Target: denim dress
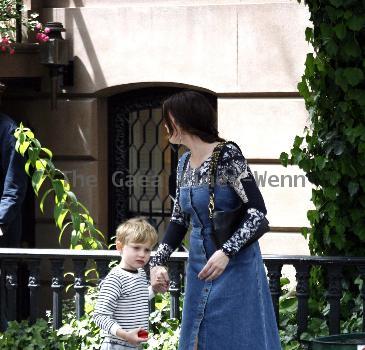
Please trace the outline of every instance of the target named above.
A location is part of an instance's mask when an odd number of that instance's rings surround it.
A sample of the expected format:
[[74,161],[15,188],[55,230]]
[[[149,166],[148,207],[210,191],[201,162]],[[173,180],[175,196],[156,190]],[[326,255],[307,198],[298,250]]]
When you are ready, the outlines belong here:
[[[179,346],[179,350],[193,350],[196,339],[198,339],[198,350],[277,350],[281,349],[273,306],[263,262],[259,246],[257,242],[242,250],[231,258],[224,272],[217,278],[212,281],[205,281],[198,278],[199,273],[216,250],[215,244],[212,238],[212,225],[208,215],[209,189],[208,185],[180,186],[180,192],[179,203],[183,212],[189,214],[192,230],[190,235],[189,254],[182,323]],[[215,206],[217,210],[229,210],[235,208],[239,203],[240,199],[230,185],[216,185],[214,190],[215,196]]]

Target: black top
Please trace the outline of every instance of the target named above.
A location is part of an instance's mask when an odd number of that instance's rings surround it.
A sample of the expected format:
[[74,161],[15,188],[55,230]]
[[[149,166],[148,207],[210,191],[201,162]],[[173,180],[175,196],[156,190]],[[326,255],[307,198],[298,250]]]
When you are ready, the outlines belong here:
[[[217,166],[216,184],[228,184],[234,189],[245,205],[246,212],[239,228],[223,246],[221,250],[229,257],[233,256],[243,248],[245,244],[255,232],[261,221],[266,214],[266,209],[264,201],[249,167],[246,160],[239,149],[234,145],[229,143],[224,146],[222,150],[222,156]],[[152,266],[159,265],[164,265],[168,260],[171,254],[181,243],[188,229],[190,219],[188,215],[182,212],[179,202],[179,188],[177,185],[176,195],[171,219],[164,238],[162,242],[159,246],[156,254],[151,263]],[[209,171],[210,157],[197,168],[191,168],[189,161],[183,174],[180,185],[183,186],[195,186],[205,184],[209,185]]]
[[25,196],[26,192],[28,176],[25,172],[24,167],[25,162],[23,157],[15,151],[16,139],[13,133],[17,127],[16,123],[9,117],[0,112],[0,226],[4,232],[4,236],[0,237],[0,246],[9,247],[16,247],[20,241],[20,222],[21,206]]

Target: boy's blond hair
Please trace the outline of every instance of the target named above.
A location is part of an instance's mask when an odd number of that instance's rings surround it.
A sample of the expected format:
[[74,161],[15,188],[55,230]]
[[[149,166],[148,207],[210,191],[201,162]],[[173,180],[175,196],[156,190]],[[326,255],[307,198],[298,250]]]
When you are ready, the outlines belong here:
[[116,241],[118,241],[124,246],[130,243],[144,243],[149,242],[151,247],[154,247],[158,240],[158,236],[156,230],[152,225],[148,223],[146,219],[142,217],[137,217],[128,220],[123,223],[119,225],[116,231]]

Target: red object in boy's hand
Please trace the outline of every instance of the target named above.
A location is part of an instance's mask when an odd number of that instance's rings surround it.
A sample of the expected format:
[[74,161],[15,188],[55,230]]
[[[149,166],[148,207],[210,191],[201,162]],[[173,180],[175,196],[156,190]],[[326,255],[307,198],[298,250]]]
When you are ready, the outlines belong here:
[[138,337],[147,339],[148,337],[148,333],[147,331],[142,329],[143,330],[138,331]]

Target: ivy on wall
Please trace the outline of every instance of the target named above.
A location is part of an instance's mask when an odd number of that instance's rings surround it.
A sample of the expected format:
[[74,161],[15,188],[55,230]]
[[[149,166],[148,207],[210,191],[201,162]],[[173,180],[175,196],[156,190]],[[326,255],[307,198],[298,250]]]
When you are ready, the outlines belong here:
[[309,114],[310,125],[304,129],[304,136],[296,136],[289,154],[283,152],[280,157],[283,165],[297,165],[306,173],[309,180],[315,187],[312,191],[312,198],[315,208],[306,213],[312,227],[303,229],[304,236],[308,235],[311,254],[328,255],[344,255],[353,256],[364,255],[365,229],[365,21],[365,0],[310,0],[305,2],[309,9],[313,28],[306,28],[306,40],[314,47],[314,52],[307,55],[304,74],[298,86],[298,90],[305,100],[305,104]]

